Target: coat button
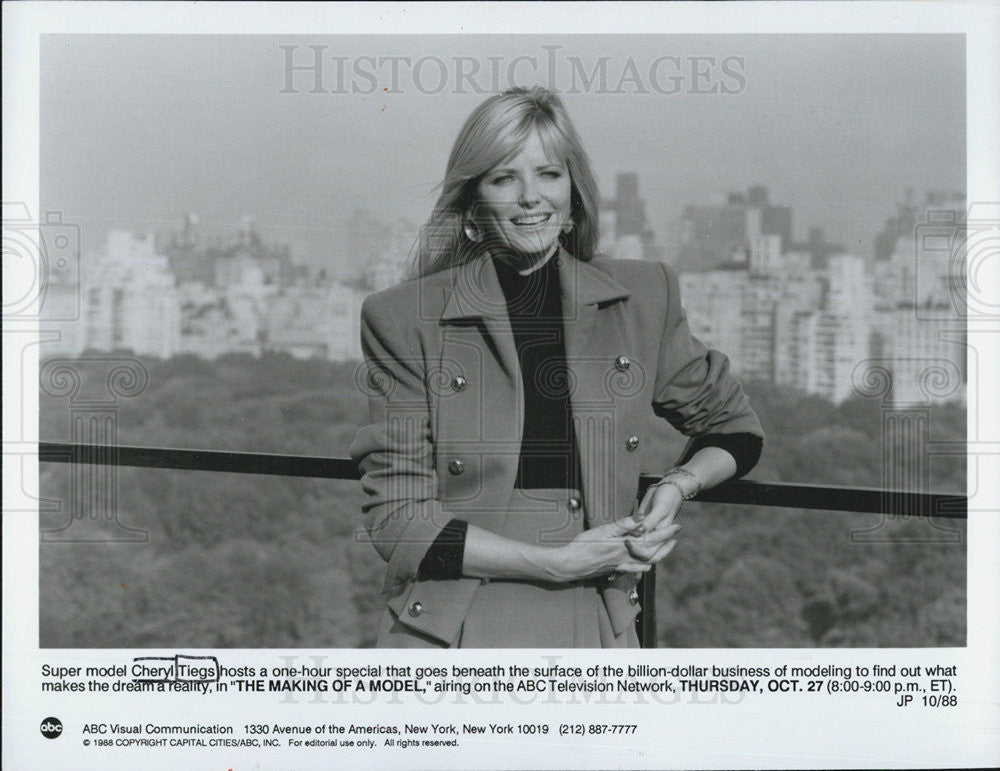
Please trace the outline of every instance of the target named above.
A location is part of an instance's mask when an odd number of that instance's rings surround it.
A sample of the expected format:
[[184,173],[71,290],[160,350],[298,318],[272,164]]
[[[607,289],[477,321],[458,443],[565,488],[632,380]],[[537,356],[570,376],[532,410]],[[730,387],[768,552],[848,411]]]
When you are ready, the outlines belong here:
[[625,355],[621,355],[616,358],[614,365],[618,371],[623,372],[629,369],[631,363],[629,358]]
[[580,499],[574,496],[568,499],[567,504],[569,510],[575,511],[581,508],[582,503]]
[[465,463],[460,460],[456,459],[449,462],[448,467],[449,472],[454,475],[459,475],[463,473],[465,469]]
[[[638,605],[639,601],[639,595],[637,590],[633,589],[629,594],[628,598],[631,605]],[[411,610],[412,613],[412,607]]]
[[421,615],[423,611],[422,603],[418,601],[413,601],[408,608],[408,612],[411,617],[417,617]]
[[456,392],[460,392],[465,388],[467,384],[467,380],[463,376],[459,375],[453,379],[452,384],[452,389]]
[[634,451],[639,445],[639,437],[634,435],[629,437],[626,441],[625,446],[628,451]]

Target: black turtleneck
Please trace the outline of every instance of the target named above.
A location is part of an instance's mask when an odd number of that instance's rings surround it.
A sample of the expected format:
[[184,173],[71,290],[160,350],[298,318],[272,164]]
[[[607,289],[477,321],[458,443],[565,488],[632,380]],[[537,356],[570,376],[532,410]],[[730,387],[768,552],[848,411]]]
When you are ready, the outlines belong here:
[[524,394],[523,415],[523,431],[515,487],[521,489],[558,488],[578,488],[580,483],[579,464],[569,395],[558,257],[552,257],[540,268],[525,276],[500,259],[494,259],[497,275],[505,297],[520,366]]

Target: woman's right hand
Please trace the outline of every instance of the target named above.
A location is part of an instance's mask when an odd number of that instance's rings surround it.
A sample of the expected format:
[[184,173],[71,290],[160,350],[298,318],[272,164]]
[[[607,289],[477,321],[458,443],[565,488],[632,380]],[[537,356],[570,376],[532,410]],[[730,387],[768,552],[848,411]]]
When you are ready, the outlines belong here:
[[640,523],[630,517],[583,531],[566,545],[552,549],[551,579],[560,582],[566,582],[619,572],[644,573],[673,548],[672,532],[667,531],[667,535],[654,551],[655,559],[641,559],[630,550],[629,544],[645,532]]

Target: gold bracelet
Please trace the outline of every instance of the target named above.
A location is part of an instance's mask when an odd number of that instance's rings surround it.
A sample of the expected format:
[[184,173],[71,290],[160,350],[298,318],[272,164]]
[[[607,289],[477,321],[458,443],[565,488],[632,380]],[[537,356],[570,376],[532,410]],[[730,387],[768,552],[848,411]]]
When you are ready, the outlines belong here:
[[[698,495],[702,489],[702,484],[695,475],[686,469],[679,467],[674,467],[667,472],[664,477],[653,485],[654,487],[664,484],[668,484],[675,487],[681,494],[683,502],[689,500]],[[680,477],[694,481],[694,490],[686,491],[674,477]]]
[[678,490],[681,497],[681,503],[689,499],[689,498],[681,486],[674,479],[662,479],[651,486],[655,488],[666,485],[671,486]]

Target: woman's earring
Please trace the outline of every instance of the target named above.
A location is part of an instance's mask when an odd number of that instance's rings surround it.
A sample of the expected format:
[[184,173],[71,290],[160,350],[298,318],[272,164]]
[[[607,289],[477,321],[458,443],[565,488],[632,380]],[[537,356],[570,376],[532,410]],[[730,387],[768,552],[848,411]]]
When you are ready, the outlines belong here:
[[574,224],[572,220],[571,220],[562,226],[558,237],[559,243],[564,249],[570,249],[570,239],[569,237],[573,230]]
[[466,236],[471,242],[478,243],[483,239],[483,234],[481,230],[474,222],[467,218],[462,221],[463,230]]

